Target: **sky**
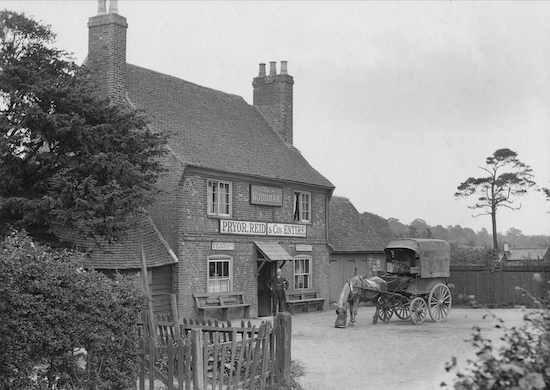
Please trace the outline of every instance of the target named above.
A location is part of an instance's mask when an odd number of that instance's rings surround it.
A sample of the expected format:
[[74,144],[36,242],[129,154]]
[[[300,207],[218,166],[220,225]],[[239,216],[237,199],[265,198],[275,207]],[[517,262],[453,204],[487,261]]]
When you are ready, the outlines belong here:
[[[259,64],[274,61],[288,61],[288,72],[294,79],[294,145],[314,167],[335,185],[335,195],[348,197],[359,212],[368,212],[409,224],[418,217],[433,226],[459,225],[478,231],[484,228],[491,233],[491,218],[467,207],[474,204],[475,197],[456,199],[454,193],[466,178],[483,176],[486,159],[499,149],[508,148],[518,153],[519,159],[532,168],[538,186],[550,188],[550,2],[476,1],[382,1],[205,1],[119,0],[119,13],[128,19],[127,62],[174,76],[207,87],[241,96],[252,105],[252,79],[258,76]],[[88,18],[97,14],[97,1],[0,1],[0,8],[23,12],[49,25],[57,35],[56,46],[73,54],[76,63],[82,64],[87,54]],[[497,215],[497,230],[505,234],[512,226],[527,235],[550,235],[550,204],[540,192],[532,191],[527,195],[514,200],[521,210],[500,209]]]

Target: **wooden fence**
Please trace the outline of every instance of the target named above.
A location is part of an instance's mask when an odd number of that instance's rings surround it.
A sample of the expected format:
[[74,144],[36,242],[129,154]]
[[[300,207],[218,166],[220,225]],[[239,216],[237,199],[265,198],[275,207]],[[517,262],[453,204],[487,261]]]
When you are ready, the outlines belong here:
[[[241,321],[240,326],[234,326],[229,322],[197,320],[185,320],[176,326],[168,315],[156,316],[154,338],[148,330],[147,321],[140,321],[140,344],[142,355],[139,378],[139,390],[158,389],[158,381],[162,382],[161,388],[170,390],[237,389],[264,389],[267,383],[273,385],[276,372],[287,372],[286,368],[276,368],[277,339],[271,322],[263,322],[258,326]],[[284,347],[279,347],[280,352],[284,352]],[[277,318],[276,325],[282,322]]]
[[550,276],[550,265],[538,266],[509,266],[497,271],[491,272],[486,270],[481,266],[452,266],[449,281],[456,287],[452,290],[453,302],[457,303],[472,295],[479,304],[486,305],[506,306],[513,305],[529,305],[532,301],[527,297],[521,295],[514,287],[519,287],[525,289],[533,296],[538,298],[545,297],[548,291]]

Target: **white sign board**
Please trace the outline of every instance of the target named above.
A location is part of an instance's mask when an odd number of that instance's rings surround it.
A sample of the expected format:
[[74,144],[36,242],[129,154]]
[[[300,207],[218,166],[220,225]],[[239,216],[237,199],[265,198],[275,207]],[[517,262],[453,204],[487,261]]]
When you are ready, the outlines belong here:
[[225,220],[220,220],[220,234],[253,235],[281,236],[294,237],[306,237],[307,233],[307,229],[305,225],[288,224],[280,223],[269,223],[245,221]]
[[212,242],[212,250],[216,250],[225,251],[223,250],[229,251],[233,251],[234,249],[234,243],[222,242]]
[[296,251],[307,252],[311,252],[312,250],[312,245],[308,244],[296,244]]

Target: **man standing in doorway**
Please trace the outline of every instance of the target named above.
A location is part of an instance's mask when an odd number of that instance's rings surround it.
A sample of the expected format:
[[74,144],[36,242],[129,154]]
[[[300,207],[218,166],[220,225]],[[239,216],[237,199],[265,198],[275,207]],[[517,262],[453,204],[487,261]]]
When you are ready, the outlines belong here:
[[271,290],[272,296],[272,305],[273,315],[275,315],[279,312],[285,311],[286,291],[289,285],[289,284],[286,278],[282,277],[282,272],[280,268],[277,268],[276,273],[276,277],[269,279],[266,283],[267,287]]

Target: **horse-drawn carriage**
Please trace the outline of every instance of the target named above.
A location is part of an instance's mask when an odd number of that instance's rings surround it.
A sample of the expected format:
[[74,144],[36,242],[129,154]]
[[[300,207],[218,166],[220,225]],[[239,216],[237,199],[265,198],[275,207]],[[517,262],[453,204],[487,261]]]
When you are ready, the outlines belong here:
[[373,320],[375,324],[379,318],[384,322],[388,322],[394,313],[399,319],[410,319],[415,324],[423,323],[428,313],[432,319],[437,322],[444,320],[449,314],[452,303],[451,290],[452,286],[447,282],[450,275],[450,247],[446,241],[431,239],[396,239],[390,241],[385,247],[386,263],[386,271],[375,277],[367,279],[361,276],[356,276],[348,281],[343,288],[338,304],[337,312],[338,316],[335,326],[344,328],[346,320],[346,301],[350,305],[350,325],[354,325],[359,301],[371,301],[376,305],[376,310]]

